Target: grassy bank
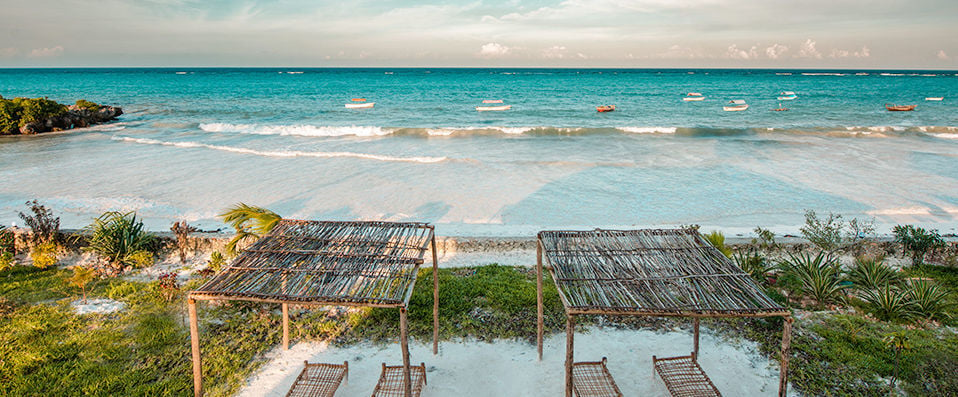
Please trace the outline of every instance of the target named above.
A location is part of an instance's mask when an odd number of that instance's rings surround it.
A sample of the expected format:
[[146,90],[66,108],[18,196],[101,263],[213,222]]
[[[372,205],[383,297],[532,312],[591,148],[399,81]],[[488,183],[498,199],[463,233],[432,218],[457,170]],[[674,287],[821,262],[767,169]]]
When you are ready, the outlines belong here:
[[[128,308],[115,314],[75,315],[69,303],[78,298],[78,292],[65,282],[71,273],[65,270],[18,267],[0,273],[0,380],[0,395],[189,395],[192,391],[189,337],[182,294],[168,302],[157,282],[146,283],[111,279],[97,281],[88,292],[89,298],[104,297],[124,302]],[[948,328],[882,322],[860,314],[799,312],[794,335],[791,377],[795,389],[809,395],[888,395],[887,380],[894,372],[894,352],[882,342],[887,334],[900,331],[909,338],[909,348],[900,355],[900,389],[913,395],[954,395],[958,390],[958,340]],[[443,339],[470,337],[482,340],[516,338],[535,342],[535,274],[533,269],[491,265],[478,268],[440,269],[440,334]],[[262,364],[261,354],[280,343],[280,315],[277,305],[231,303],[220,305],[200,304],[200,313],[206,387],[210,396],[232,395],[242,386],[245,378]],[[292,336],[295,340],[327,339],[341,345],[363,340],[395,341],[399,313],[386,309],[335,310],[295,308],[292,312]],[[710,328],[758,341],[768,357],[775,357],[780,339],[780,320],[717,320],[704,323]],[[409,313],[411,336],[426,342],[432,335],[432,270],[423,270],[414,292]],[[547,278],[545,294],[547,332],[560,332],[564,318],[555,288]],[[626,320],[602,319],[602,323],[625,327],[659,326],[664,329],[688,324],[681,320]],[[927,267],[921,271],[954,290],[958,274],[953,268]],[[197,278],[182,286],[185,291],[203,281]],[[596,317],[583,322],[599,322]]]

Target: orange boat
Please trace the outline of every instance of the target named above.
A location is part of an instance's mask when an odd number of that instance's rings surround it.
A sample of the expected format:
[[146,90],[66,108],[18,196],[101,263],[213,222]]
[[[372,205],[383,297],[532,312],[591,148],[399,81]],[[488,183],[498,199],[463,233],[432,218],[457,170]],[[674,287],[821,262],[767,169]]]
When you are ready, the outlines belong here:
[[615,105],[608,105],[606,106],[597,106],[596,108],[597,112],[610,112],[615,110]]
[[364,102],[367,100],[364,98],[352,98],[351,100],[354,102]]
[[912,111],[916,109],[917,105],[901,105],[889,104],[885,104],[886,110],[891,111]]

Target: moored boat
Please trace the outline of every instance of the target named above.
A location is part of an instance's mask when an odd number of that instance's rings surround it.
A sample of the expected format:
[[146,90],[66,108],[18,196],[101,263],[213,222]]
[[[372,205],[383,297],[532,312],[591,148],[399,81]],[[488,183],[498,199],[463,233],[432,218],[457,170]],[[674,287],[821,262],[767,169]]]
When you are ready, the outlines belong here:
[[788,91],[784,91],[779,94],[779,95],[777,99],[780,100],[793,100],[797,98],[797,96],[794,92]]
[[511,109],[511,105],[505,105],[501,106],[477,106],[475,109],[480,112],[485,111],[503,111]]
[[917,105],[901,105],[889,104],[885,104],[886,110],[891,111],[912,111],[916,109]]
[[499,104],[503,103],[503,100],[499,99],[501,100],[483,100],[482,103],[485,104]]
[[744,100],[730,100],[727,105],[723,106],[723,111],[743,111],[748,109],[748,106]]
[[615,111],[616,108],[615,105],[608,105],[604,106],[597,106],[596,108],[597,112],[608,112]]
[[705,98],[701,93],[693,92],[689,92],[683,99],[683,101],[703,101]]
[[788,111],[789,109],[785,107],[783,107],[781,103],[780,103],[778,108],[772,109],[774,111]]
[[941,97],[926,97],[925,100],[928,101],[941,101],[945,98]]
[[374,102],[369,102],[365,103],[349,103],[345,104],[345,108],[354,109],[373,108],[375,104]]

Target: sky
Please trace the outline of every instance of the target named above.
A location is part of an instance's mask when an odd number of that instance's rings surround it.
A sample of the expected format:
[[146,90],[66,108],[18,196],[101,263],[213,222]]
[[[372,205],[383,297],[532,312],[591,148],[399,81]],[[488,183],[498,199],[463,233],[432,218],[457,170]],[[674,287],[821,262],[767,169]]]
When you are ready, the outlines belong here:
[[958,69],[958,0],[572,0],[558,1],[476,0],[355,0],[347,1],[301,0],[0,0],[0,67],[251,66],[358,67],[588,67],[893,68]]

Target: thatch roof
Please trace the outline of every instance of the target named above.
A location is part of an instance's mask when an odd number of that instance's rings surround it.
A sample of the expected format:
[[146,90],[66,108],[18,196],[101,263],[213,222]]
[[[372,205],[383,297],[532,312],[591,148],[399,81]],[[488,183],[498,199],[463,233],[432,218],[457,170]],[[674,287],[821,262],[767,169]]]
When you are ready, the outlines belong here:
[[190,294],[193,299],[227,299],[343,305],[356,305],[393,307],[407,304],[426,250],[433,236],[433,226],[422,223],[368,222],[332,222],[289,220],[284,219],[270,232],[241,253],[230,266]]
[[570,314],[637,314],[671,316],[694,316],[705,317],[789,315],[788,311],[768,297],[749,275],[735,265],[693,229],[661,230],[542,231],[538,234],[546,264],[550,269],[564,305]]

